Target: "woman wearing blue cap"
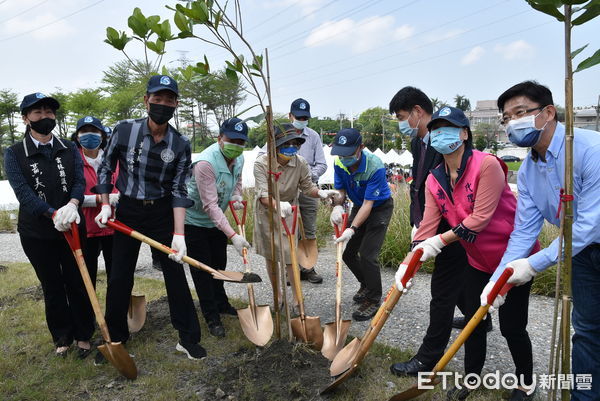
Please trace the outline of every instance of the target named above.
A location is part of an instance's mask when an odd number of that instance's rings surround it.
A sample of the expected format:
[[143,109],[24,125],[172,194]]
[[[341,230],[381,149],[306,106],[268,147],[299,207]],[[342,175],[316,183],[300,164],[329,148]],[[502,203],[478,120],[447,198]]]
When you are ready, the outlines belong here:
[[20,204],[18,220],[18,230],[23,249],[31,263],[41,284],[44,295],[46,320],[56,348],[56,355],[64,357],[75,339],[79,355],[82,359],[89,354],[91,337],[94,331],[92,309],[80,274],[71,250],[62,233],[69,230],[72,222],[81,223],[80,231],[85,232],[85,221],[80,219],[79,210],[85,186],[81,156],[72,142],[53,136],[52,131],[56,125],[56,111],[61,105],[54,99],[37,92],[24,97],[20,107],[26,130],[23,140],[5,150],[5,168],[8,179]]

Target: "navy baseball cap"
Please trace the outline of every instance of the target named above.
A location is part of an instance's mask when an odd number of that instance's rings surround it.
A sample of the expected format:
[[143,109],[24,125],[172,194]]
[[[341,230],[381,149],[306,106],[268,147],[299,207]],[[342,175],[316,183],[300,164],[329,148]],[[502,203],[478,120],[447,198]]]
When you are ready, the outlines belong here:
[[445,120],[458,127],[463,128],[465,127],[470,129],[470,124],[469,120],[466,116],[463,111],[455,107],[445,106],[433,114],[429,123],[428,122],[427,127],[430,131],[435,121]]
[[104,130],[108,138],[109,137],[112,135],[112,129],[110,127],[106,126],[104,126]]
[[25,96],[22,101],[20,105],[20,110],[23,115],[25,110],[37,104],[41,105],[45,104],[54,110],[58,110],[60,108],[60,104],[57,100],[42,93],[36,92],[38,93],[33,93]]
[[76,132],[77,132],[83,127],[87,125],[90,125],[100,130],[101,131],[105,131],[105,127],[104,127],[99,119],[92,116],[86,116],[78,120],[76,127]]
[[153,93],[157,92],[161,90],[169,90],[173,92],[178,96],[179,95],[178,90],[178,85],[174,78],[164,75],[153,75],[149,80],[147,86],[147,93]]
[[241,139],[247,142],[248,138],[248,128],[247,124],[240,119],[235,117],[224,121],[220,127],[219,132],[224,135],[231,139]]
[[310,104],[305,100],[301,98],[294,100],[291,105],[290,112],[293,116],[298,117],[306,117],[310,118],[311,117],[310,110]]
[[331,155],[344,156],[349,156],[355,153],[357,148],[362,144],[362,137],[360,133],[357,129],[353,128],[346,128],[339,131],[334,138],[331,153]]

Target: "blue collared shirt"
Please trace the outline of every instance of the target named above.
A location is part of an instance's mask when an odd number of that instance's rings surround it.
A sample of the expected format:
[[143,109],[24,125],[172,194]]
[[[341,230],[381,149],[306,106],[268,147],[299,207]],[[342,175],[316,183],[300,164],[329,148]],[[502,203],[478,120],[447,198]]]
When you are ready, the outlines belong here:
[[336,156],[334,167],[334,189],[344,189],[353,203],[358,206],[361,206],[365,200],[374,200],[373,207],[379,206],[391,197],[391,191],[387,182],[385,167],[382,161],[375,155],[369,152],[363,150],[358,169],[352,173],[342,165]]
[[[492,281],[496,280],[509,262],[528,256],[540,233],[545,219],[557,227],[560,223],[557,213],[561,188],[564,188],[565,152],[565,127],[558,122],[552,140],[545,155],[546,163],[539,158],[535,161],[530,153],[523,162],[518,172],[518,201],[514,227],[506,250],[498,268],[492,277]],[[574,192],[573,210],[574,214],[572,246],[574,256],[592,243],[600,243],[600,133],[594,131],[574,128],[573,158]],[[527,258],[534,270],[539,272],[557,263],[558,257],[558,237],[548,247]]]
[[311,177],[313,182],[317,182],[319,178],[327,171],[327,165],[323,149],[323,144],[318,133],[310,128],[306,127],[303,130],[302,136],[305,140],[297,153],[307,161],[311,170]]

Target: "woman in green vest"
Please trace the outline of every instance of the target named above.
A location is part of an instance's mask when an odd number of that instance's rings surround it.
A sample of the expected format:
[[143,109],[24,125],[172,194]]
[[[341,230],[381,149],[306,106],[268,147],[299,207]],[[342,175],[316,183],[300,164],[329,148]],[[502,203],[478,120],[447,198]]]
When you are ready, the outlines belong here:
[[[242,254],[242,248],[251,246],[246,239],[235,231],[230,225],[224,213],[230,201],[235,201],[234,208],[243,209],[241,191],[241,178],[244,160],[242,153],[247,140],[248,126],[238,118],[227,119],[221,126],[218,141],[203,151],[192,163],[192,178],[188,183],[189,197],[195,202],[194,206],[187,209],[185,221],[186,242],[189,256],[216,269],[225,270],[227,261],[227,240],[230,239],[238,253]],[[219,337],[225,337],[225,331],[219,314],[237,315],[237,311],[229,303],[222,280],[214,280],[210,274],[194,268],[189,268],[198,296],[202,312],[212,335]]]

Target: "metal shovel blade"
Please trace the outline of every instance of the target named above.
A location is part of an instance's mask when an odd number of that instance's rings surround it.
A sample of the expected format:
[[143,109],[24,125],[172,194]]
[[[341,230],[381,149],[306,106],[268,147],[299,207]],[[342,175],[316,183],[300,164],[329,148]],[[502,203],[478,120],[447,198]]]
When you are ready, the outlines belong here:
[[361,340],[355,337],[351,342],[342,349],[335,357],[330,367],[330,375],[333,377],[338,376],[350,369],[353,365],[353,362],[357,355],[361,345]]
[[132,358],[120,342],[114,343],[110,343],[106,343],[98,346],[98,349],[111,364],[124,376],[129,379],[137,379],[137,368]]
[[357,367],[359,366],[355,364],[349,369],[339,376],[331,383],[325,389],[321,390],[320,394],[322,395],[327,393],[333,390],[338,387],[338,386],[349,378]]
[[328,360],[333,360],[340,351],[341,351],[345,344],[349,329],[351,324],[351,320],[341,320],[340,322],[339,337],[338,334],[338,327],[337,322],[326,323],[323,334],[323,346],[321,352]]
[[434,386],[438,384],[441,380],[437,377],[432,381],[428,381],[430,382],[423,383],[423,387],[419,388],[416,384],[407,390],[401,393],[395,395],[390,398],[389,401],[405,401],[413,399],[423,394],[429,390],[424,386]]
[[241,327],[246,337],[254,344],[261,347],[267,344],[271,338],[273,333],[273,322],[270,310],[270,306],[266,305],[257,305],[255,308],[255,312],[253,315],[252,306],[248,306],[247,308],[239,309],[237,311]]
[[291,319],[292,332],[295,338],[311,345],[315,350],[321,350],[323,343],[323,334],[319,317],[305,316],[304,323],[300,317]]
[[307,269],[312,269],[316,265],[317,261],[318,254],[317,239],[302,239],[298,241],[297,257],[299,265]]
[[146,299],[144,295],[131,295],[129,307],[127,317],[128,328],[130,333],[135,333],[141,330],[145,322],[146,318]]

